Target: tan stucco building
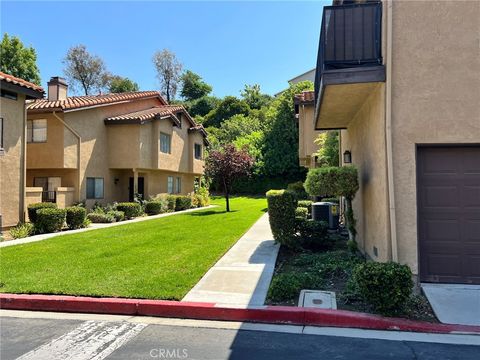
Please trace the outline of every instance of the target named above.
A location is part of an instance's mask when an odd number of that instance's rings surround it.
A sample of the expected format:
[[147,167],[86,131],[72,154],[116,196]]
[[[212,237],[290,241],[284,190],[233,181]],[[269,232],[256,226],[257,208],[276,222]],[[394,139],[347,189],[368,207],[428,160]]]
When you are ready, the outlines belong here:
[[74,202],[85,201],[87,206],[92,206],[95,202],[110,203],[117,201],[132,201],[136,193],[146,199],[160,193],[173,193],[186,194],[194,190],[194,183],[203,175],[204,159],[204,147],[207,142],[206,133],[201,125],[197,125],[182,106],[168,105],[157,91],[148,91],[90,96],[67,97],[67,84],[62,79],[55,76],[48,84],[48,99],[32,102],[28,107],[27,156],[26,187],[41,188],[44,201],[55,201],[61,206],[67,206]]
[[25,189],[25,149],[26,113],[25,100],[43,97],[43,89],[39,86],[16,77],[0,72],[0,88],[1,92],[0,103],[0,230],[8,227],[15,226],[18,222],[23,220]]
[[353,164],[359,169],[360,189],[354,201],[359,246],[370,258],[379,261],[396,261],[409,265],[422,282],[469,283],[480,284],[480,1],[396,1],[334,1],[332,6],[324,7],[317,68],[314,123],[317,130],[341,129],[341,154],[350,150]]

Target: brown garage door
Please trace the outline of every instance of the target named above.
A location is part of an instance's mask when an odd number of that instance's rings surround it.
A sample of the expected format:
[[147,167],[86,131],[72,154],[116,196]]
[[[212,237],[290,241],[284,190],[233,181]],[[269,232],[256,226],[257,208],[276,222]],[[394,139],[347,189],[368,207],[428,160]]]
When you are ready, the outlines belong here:
[[480,284],[480,146],[466,146],[464,147],[419,147],[417,159],[419,256],[420,264],[420,281],[431,282],[460,283]]

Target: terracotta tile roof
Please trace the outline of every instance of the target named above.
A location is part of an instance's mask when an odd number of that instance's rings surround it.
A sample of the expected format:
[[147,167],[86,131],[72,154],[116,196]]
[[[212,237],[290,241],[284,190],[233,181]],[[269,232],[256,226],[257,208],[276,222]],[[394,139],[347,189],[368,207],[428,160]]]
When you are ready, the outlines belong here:
[[109,94],[86,96],[78,96],[68,97],[63,100],[53,101],[49,101],[46,99],[34,101],[27,106],[27,110],[32,111],[40,110],[47,111],[62,111],[85,108],[93,106],[105,105],[140,99],[155,97],[160,98],[162,102],[166,104],[166,102],[158,91],[139,91],[137,92],[133,92]]
[[0,80],[19,86],[39,92],[43,96],[44,91],[42,87],[35,84],[22,79],[2,72],[0,72]]
[[305,103],[310,103],[314,102],[315,98],[315,92],[313,91],[304,91],[300,94],[296,94],[295,97],[295,102],[296,104]]
[[164,105],[162,106],[158,106],[147,109],[129,113],[119,115],[106,118],[105,121],[106,124],[123,123],[137,123],[142,124],[155,119],[159,119],[165,117],[171,117],[177,125],[180,125],[180,120],[176,117],[176,113],[184,110],[182,106],[172,105]]

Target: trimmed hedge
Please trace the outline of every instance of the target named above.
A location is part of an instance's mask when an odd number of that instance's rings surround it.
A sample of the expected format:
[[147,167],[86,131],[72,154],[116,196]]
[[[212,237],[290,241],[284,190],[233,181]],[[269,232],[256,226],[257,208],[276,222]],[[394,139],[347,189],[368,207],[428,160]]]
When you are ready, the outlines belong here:
[[64,210],[66,210],[66,222],[69,229],[77,229],[81,228],[85,226],[86,214],[86,209],[82,207],[76,206],[71,206],[73,207],[68,207]]
[[281,273],[273,278],[268,291],[268,297],[271,301],[278,302],[298,298],[299,294],[302,289],[312,289],[321,288],[323,281],[319,278],[312,275],[306,272],[290,272],[286,273]]
[[287,189],[288,190],[293,192],[296,196],[297,200],[304,200],[308,199],[308,195],[306,191],[305,190],[304,185],[302,181],[298,181],[293,183],[288,184]]
[[181,195],[176,197],[175,210],[175,211],[179,211],[189,209],[192,207],[192,200],[190,196],[185,196]]
[[413,287],[412,273],[410,269],[407,265],[403,265],[393,262],[384,263],[374,262],[368,262],[359,265],[354,269],[352,280],[354,285],[362,297],[379,312],[385,315],[390,315],[402,310],[403,306],[411,296]]
[[44,202],[42,203],[38,203],[30,204],[27,209],[30,222],[35,223],[37,218],[36,214],[38,209],[53,208],[57,208],[57,203]]
[[49,233],[59,231],[62,229],[65,222],[66,217],[66,213],[65,209],[51,208],[42,208],[36,211],[36,216],[35,227],[39,233]]
[[295,210],[295,217],[298,218],[306,220],[308,217],[308,209],[303,207],[297,207]]
[[289,248],[296,248],[297,244],[295,236],[295,211],[297,206],[297,202],[295,194],[286,190],[269,190],[266,194],[268,206],[268,210],[270,225],[275,241]]
[[166,201],[154,200],[155,201],[150,201],[145,204],[145,212],[149,215],[155,215],[163,213],[167,211],[168,207],[168,205]]
[[313,202],[309,200],[301,200],[297,202],[297,207],[306,208],[308,212],[308,214],[311,214],[312,206]]
[[322,221],[308,220],[297,218],[297,225],[298,233],[300,238],[301,246],[306,249],[314,251],[318,251],[327,250],[331,248],[334,243],[332,239],[328,234],[328,224]]
[[133,202],[124,202],[122,203],[118,203],[116,207],[117,211],[122,211],[127,219],[131,219],[142,215],[143,213],[142,207],[139,203]]
[[106,213],[96,212],[92,212],[87,215],[87,219],[91,221],[93,223],[112,223],[116,221],[114,216],[112,214]]

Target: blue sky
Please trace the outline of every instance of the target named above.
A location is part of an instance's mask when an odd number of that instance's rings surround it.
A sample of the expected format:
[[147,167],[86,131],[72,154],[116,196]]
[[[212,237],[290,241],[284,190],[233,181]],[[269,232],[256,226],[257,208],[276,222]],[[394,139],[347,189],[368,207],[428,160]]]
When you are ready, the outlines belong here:
[[185,68],[200,74],[214,89],[216,96],[238,95],[244,84],[259,83],[264,92],[274,94],[287,86],[287,80],[315,67],[322,8],[332,1],[304,2],[267,1],[263,2],[182,2],[126,2],[122,1],[86,2],[55,1],[51,2],[1,2],[1,32],[19,36],[26,45],[31,45],[37,50],[38,62],[44,87],[51,76],[62,75],[62,60],[70,46],[83,43],[89,51],[103,58],[112,73],[131,78],[140,85],[141,90],[159,89],[151,57],[156,50],[166,48],[175,52]]

